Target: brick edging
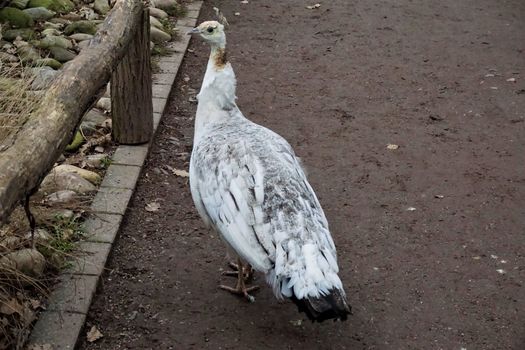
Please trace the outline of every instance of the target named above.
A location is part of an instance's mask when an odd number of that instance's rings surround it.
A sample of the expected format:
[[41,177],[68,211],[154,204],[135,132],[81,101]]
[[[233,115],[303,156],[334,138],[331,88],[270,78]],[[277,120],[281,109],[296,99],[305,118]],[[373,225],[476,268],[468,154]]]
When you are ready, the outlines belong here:
[[[50,296],[48,309],[42,312],[30,336],[27,346],[50,345],[53,350],[64,349],[74,349],[80,336],[95,292],[128,205],[137,183],[144,163],[151,147],[153,140],[148,144],[135,146],[123,145],[118,147],[113,156],[103,181],[91,206],[92,213],[84,224],[87,239],[79,243],[79,250],[82,256],[76,258],[71,267],[60,275],[58,284]],[[161,57],[159,65],[161,72],[153,75],[152,81],[154,118],[154,135],[157,129],[167,104],[167,101],[190,40],[190,36],[185,35],[196,23],[203,1],[196,1],[187,4],[187,16],[177,21],[177,26],[180,34],[180,40],[167,45],[173,51],[170,55]]]

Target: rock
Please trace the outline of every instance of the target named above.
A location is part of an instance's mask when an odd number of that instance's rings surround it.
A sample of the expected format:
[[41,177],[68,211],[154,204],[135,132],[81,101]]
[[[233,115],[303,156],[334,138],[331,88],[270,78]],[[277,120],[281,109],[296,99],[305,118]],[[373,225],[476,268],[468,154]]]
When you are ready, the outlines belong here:
[[94,35],[82,33],[77,33],[69,36],[69,38],[78,42],[80,42],[92,39]]
[[11,29],[3,31],[2,35],[5,40],[11,41],[15,40],[17,37],[21,37],[24,40],[29,40],[35,37],[36,37],[35,31],[32,29],[28,28],[25,28],[21,29]]
[[153,3],[155,8],[163,10],[167,12],[172,11],[178,8],[180,6],[179,5],[176,0],[155,0],[151,3]]
[[5,52],[1,52],[0,50],[0,61],[7,62],[18,62],[19,58],[14,55]]
[[32,19],[36,21],[43,20],[47,20],[53,17],[56,13],[44,7],[33,7],[35,8],[30,8],[23,10],[23,12],[28,14]]
[[46,29],[54,29],[58,30],[62,28],[63,26],[63,24],[61,23],[45,22],[43,26]]
[[155,43],[159,43],[166,42],[171,40],[171,36],[168,34],[157,28],[151,25],[150,30],[150,39]]
[[76,174],[80,176],[84,179],[87,180],[93,184],[97,184],[101,182],[101,176],[95,172],[83,169],[72,165],[62,164],[63,165],[59,165],[52,170],[55,174],[67,173],[71,173]]
[[69,220],[73,218],[74,217],[74,213],[72,210],[66,209],[61,209],[63,210],[59,210],[53,215],[59,220]]
[[52,204],[65,203],[71,202],[72,200],[76,198],[76,192],[69,190],[61,190],[63,191],[58,191],[51,194],[46,197],[45,201]]
[[82,20],[70,24],[66,27],[64,31],[66,35],[68,35],[76,33],[82,33],[94,35],[96,33],[97,29],[97,21],[92,21]]
[[33,47],[31,45],[27,44],[28,45],[23,45],[19,47],[18,46],[17,52],[20,57],[22,62],[34,62],[42,58],[37,50]]
[[12,252],[5,255],[0,259],[0,265],[8,266],[13,269],[15,269],[27,275],[34,277],[39,277],[43,274],[46,264],[46,259],[38,250],[34,249],[23,249],[16,251]]
[[74,8],[74,3],[69,0],[30,0],[27,7],[31,8],[38,7],[43,7],[47,9],[61,13],[66,13],[72,11]]
[[105,111],[110,112],[111,110],[111,99],[106,97],[103,97],[99,99],[96,104],[96,107]]
[[76,57],[75,53],[64,48],[58,46],[54,46],[49,48],[49,50],[51,54],[57,61],[62,62],[66,62],[72,60]]
[[55,17],[51,19],[50,18],[49,23],[53,23],[62,27],[66,26],[72,23],[70,22],[72,21],[62,18]]
[[[49,241],[53,238],[52,236],[46,229],[42,228],[36,228],[34,234],[34,240],[37,242],[44,243]],[[25,238],[30,240],[31,238],[31,232],[28,232],[25,237]]]
[[80,14],[72,12],[70,13],[66,13],[59,18],[67,20],[71,22],[75,22],[83,19],[83,18]]
[[112,129],[112,120],[111,118],[107,118],[102,125],[103,128],[109,131]]
[[11,7],[5,7],[0,10],[0,22],[7,22],[13,26],[13,27],[22,28],[32,27],[34,23],[30,15],[19,9]]
[[60,36],[48,35],[39,41],[36,45],[37,47],[47,49],[53,47],[59,47],[65,49],[70,49],[74,46],[73,45],[70,40],[69,40],[64,37]]
[[73,151],[77,150],[84,141],[84,138],[80,132],[81,131],[77,131],[75,134],[73,139],[70,144],[66,146],[65,150],[68,151]]
[[93,7],[96,12],[102,15],[103,15],[107,14],[110,10],[110,8],[108,0],[95,0],[94,3]]
[[84,41],[78,42],[77,45],[78,49],[81,50],[82,50],[89,46],[90,42],[91,41],[86,40]]
[[60,62],[52,58],[42,58],[44,59],[39,59],[34,62],[36,66],[41,66],[39,67],[46,66],[47,66],[52,68],[56,70],[61,69],[59,68],[63,65]]
[[40,190],[47,193],[63,190],[70,190],[78,193],[83,194],[96,190],[95,186],[87,180],[75,173],[59,172],[51,171],[44,179],[40,187]]
[[61,34],[61,33],[58,29],[52,28],[47,28],[43,30],[42,30],[41,34],[44,36],[60,36]]
[[83,117],[83,121],[90,122],[94,123],[95,125],[100,126],[103,124],[107,117],[97,109],[90,109]]
[[58,73],[58,72],[49,67],[45,66],[44,67],[32,68],[32,74],[35,76],[31,84],[31,90],[43,90],[47,89],[51,85]]
[[97,20],[100,16],[99,14],[95,12],[92,8],[86,7],[82,7],[80,10],[81,17],[87,20]]
[[168,14],[166,12],[159,8],[149,7],[150,15],[159,19],[164,19],[168,18]]
[[97,124],[93,122],[87,121],[82,121],[79,127],[79,129],[84,136],[89,137],[95,134],[97,130]]
[[93,168],[100,169],[105,167],[107,156],[108,158],[107,154],[96,154],[92,155],[88,155],[84,160],[84,164],[85,163],[87,167]]
[[150,16],[150,24],[155,27],[161,30],[165,29],[164,28],[163,25],[159,20],[154,17]]
[[10,7],[15,7],[19,9],[23,9],[26,8],[27,4],[28,4],[29,0],[11,0],[9,4]]

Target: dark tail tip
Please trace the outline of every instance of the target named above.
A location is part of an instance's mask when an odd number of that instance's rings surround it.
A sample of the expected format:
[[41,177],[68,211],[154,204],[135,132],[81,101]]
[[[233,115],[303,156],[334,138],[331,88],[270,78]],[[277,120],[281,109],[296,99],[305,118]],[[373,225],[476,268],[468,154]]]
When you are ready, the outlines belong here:
[[294,294],[291,299],[297,306],[300,312],[304,312],[308,317],[308,318],[314,322],[321,322],[330,319],[345,321],[350,313],[351,315],[351,308],[347,303],[345,297],[342,292],[336,289],[331,289],[327,295],[314,298],[297,299]]

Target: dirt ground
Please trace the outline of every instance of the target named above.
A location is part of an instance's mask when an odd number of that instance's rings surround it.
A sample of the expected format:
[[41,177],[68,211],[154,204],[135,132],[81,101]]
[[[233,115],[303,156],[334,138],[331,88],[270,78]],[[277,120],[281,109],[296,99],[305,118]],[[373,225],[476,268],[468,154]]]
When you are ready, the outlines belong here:
[[[525,349],[525,26],[525,1],[462,0],[423,1],[339,0],[322,2],[319,9],[309,10],[305,1],[250,0],[248,4],[232,1],[206,1],[200,20],[213,18],[211,6],[219,6],[229,20],[229,56],[238,77],[238,104],[246,116],[282,134],[304,160],[312,183],[327,214],[337,247],[342,277],[355,314],[345,323],[310,324],[292,303],[278,303],[267,286],[257,293],[254,305],[217,289],[217,284],[235,282],[219,275],[227,261],[224,247],[215,234],[204,229],[191,200],[187,179],[172,175],[165,166],[187,170],[191,148],[196,105],[189,101],[189,87],[199,90],[209,50],[201,41],[193,40],[149,158],[127,216],[102,285],[88,317],[88,327],[95,324],[105,336],[94,344],[81,343],[80,349],[513,349]],[[162,205],[158,212],[146,212],[144,206],[156,200]],[[387,144],[400,145],[396,150],[387,149]]]

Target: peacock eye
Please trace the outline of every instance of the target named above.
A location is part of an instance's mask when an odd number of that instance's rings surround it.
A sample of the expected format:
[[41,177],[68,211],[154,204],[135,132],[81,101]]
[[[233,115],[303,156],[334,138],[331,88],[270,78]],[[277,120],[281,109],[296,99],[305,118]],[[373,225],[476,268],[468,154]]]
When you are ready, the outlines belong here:
[[214,29],[213,27],[208,27],[207,30],[208,33],[212,33]]

